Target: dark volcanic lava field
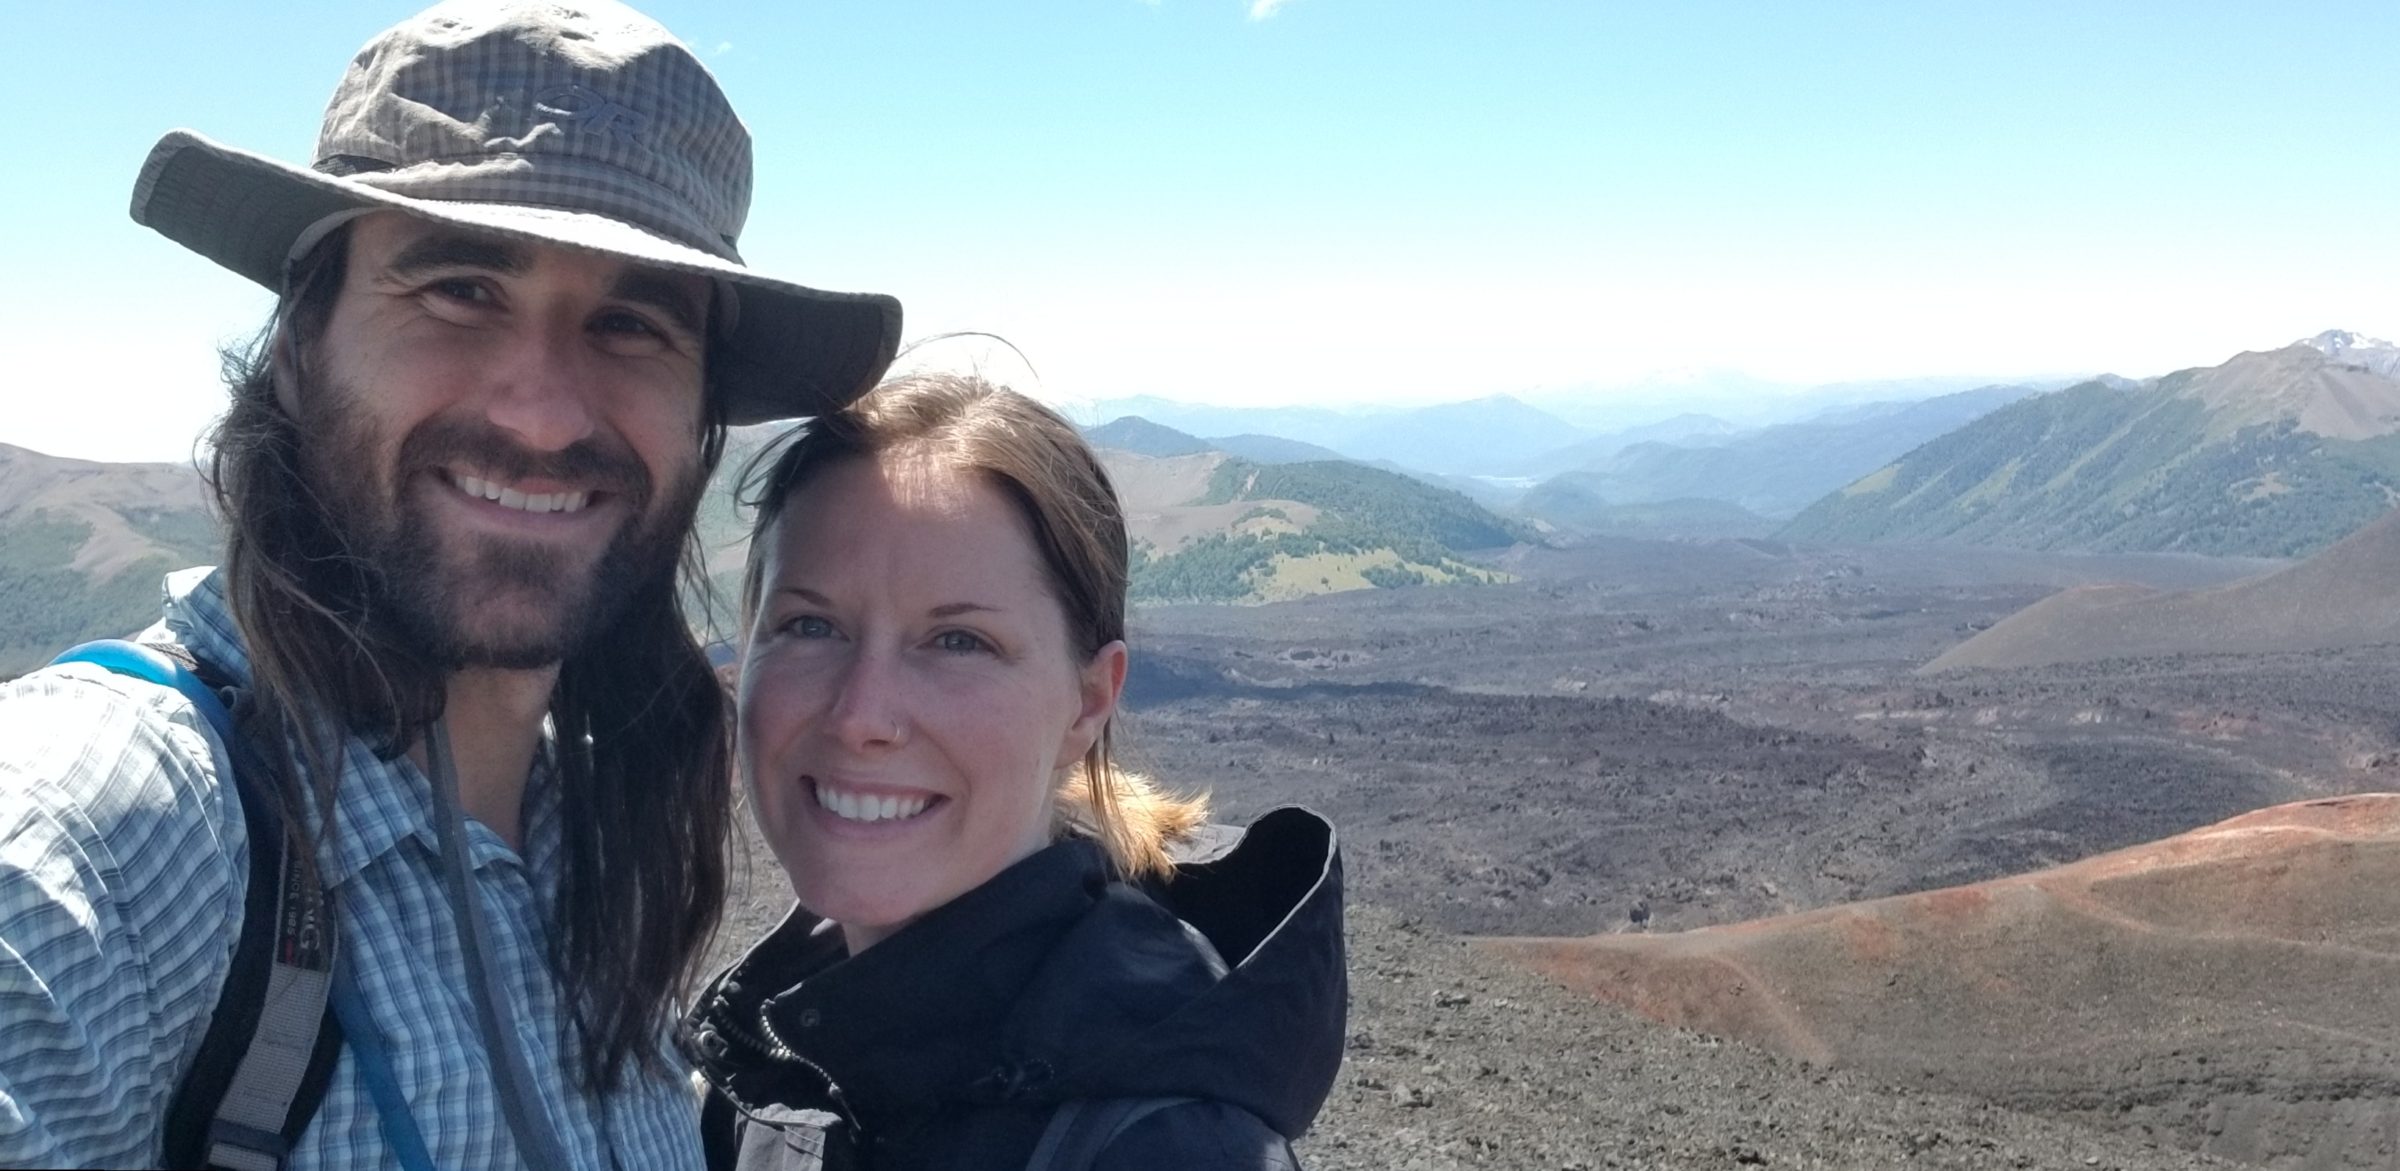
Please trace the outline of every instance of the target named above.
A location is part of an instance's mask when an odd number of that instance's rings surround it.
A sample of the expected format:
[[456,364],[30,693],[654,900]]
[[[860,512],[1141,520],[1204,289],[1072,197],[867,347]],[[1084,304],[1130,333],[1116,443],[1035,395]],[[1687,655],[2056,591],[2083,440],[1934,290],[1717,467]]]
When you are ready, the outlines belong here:
[[[1160,607],[1137,616],[1131,740],[1140,762],[1170,781],[1208,788],[1234,821],[1284,801],[1316,806],[1342,826],[1358,935],[1353,1060],[1308,1153],[1326,1167],[2204,1166],[2211,1128],[2272,1129],[2237,1118],[2159,1126],[2152,1085],[2125,1085],[2120,1102],[2028,1084],[2004,1103],[1789,1061],[1637,1020],[1448,946],[1455,936],[1679,931],[2020,874],[2155,840],[2285,801],[2400,787],[2400,661],[2386,649],[2116,661],[2001,672],[1917,673],[1949,647],[2064,586],[2124,580],[2166,590],[2204,588],[2275,567],[2270,563],[1928,549],[1814,550],[1745,542],[1680,546],[1626,541],[1519,553],[1501,562],[1522,580],[1493,588],[1375,591],[1252,608]],[[2264,1159],[2265,1166],[2395,1166],[2391,1155],[2364,1163]],[[2004,1061],[2009,1055],[1959,1052],[1926,1063]]]
[[1635,927],[1670,931],[2029,871],[2180,832],[2268,804],[2400,783],[2400,665],[2374,651],[2089,664],[2070,668],[1918,677],[1916,668],[1971,632],[2083,575],[2193,586],[2258,568],[2214,561],[1908,551],[1761,551],[1748,545],[1684,547],[1620,543],[1622,565],[1582,549],[1524,569],[1528,580],[1492,588],[1378,591],[1252,608],[1167,608],[1138,616],[1129,739],[1138,761],[1172,782],[1208,788],[1236,818],[1287,800],[1323,809],[1343,828],[1357,896],[1468,934],[1582,934]]
[[[1562,936],[1693,929],[2019,874],[2170,836],[2271,804],[2400,787],[2400,662],[2386,649],[2100,662],[2064,667],[1919,675],[1929,659],[2061,587],[2120,580],[2169,590],[2208,587],[2273,568],[2273,563],[1931,549],[1815,550],[1752,541],[1692,545],[1612,540],[1573,549],[1521,549],[1494,562],[1520,579],[1504,586],[1366,591],[1256,607],[1159,607],[1135,614],[1128,763],[1213,795],[1226,821],[1296,802],[1327,812],[1342,830],[1352,909],[1354,1009],[1344,1079],[1302,1152],[1314,1167],[2212,1167],[2208,1134],[2163,1125],[2132,1101],[1991,1101],[1934,1082],[1899,1086],[1654,1024],[1561,988],[1460,941],[1469,935]],[[737,907],[727,934],[745,939],[781,908],[770,860],[755,896]]]

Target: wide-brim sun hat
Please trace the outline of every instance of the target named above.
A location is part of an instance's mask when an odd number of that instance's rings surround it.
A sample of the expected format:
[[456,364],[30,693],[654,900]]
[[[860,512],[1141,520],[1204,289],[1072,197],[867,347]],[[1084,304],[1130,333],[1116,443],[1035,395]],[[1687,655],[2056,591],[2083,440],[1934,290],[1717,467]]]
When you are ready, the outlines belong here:
[[902,321],[899,301],[879,294],[829,292],[761,275],[746,267],[735,247],[751,200],[751,139],[710,74],[688,48],[652,20],[611,0],[552,2],[455,0],[424,11],[378,36],[357,54],[328,106],[313,165],[306,168],[231,147],[185,129],[169,133],[153,148],[134,186],[132,218],[270,290],[281,292],[290,266],[332,229],[360,214],[386,208],[496,236],[601,253],[645,266],[712,277],[720,291],[710,378],[725,396],[727,421],[736,425],[820,414],[837,409],[871,388],[894,359]]

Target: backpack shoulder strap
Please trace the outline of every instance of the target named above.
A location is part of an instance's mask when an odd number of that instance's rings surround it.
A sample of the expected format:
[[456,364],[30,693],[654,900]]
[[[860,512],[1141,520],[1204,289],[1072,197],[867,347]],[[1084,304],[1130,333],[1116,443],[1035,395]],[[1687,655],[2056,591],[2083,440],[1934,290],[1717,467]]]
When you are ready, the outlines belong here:
[[1028,1163],[1026,1171],[1089,1171],[1105,1148],[1133,1124],[1160,1110],[1200,1100],[1188,1097],[1078,1099],[1066,1101],[1052,1114]]
[[290,858],[289,843],[253,745],[242,736],[233,708],[239,692],[219,685],[207,666],[158,648],[116,639],[85,643],[60,654],[52,663],[82,662],[175,689],[192,703],[223,745],[250,841],[243,921],[224,983],[194,1061],[169,1098],[163,1156],[167,1167],[220,1167],[232,1171],[278,1171],[325,1095],[342,1042],[328,1006],[335,941],[326,900]]

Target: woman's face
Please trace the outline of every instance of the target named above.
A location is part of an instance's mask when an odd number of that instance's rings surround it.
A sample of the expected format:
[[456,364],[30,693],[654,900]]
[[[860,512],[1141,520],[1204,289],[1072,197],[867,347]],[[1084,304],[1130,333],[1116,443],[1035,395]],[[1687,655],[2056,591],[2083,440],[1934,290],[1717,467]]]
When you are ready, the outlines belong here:
[[803,905],[841,924],[854,954],[1045,845],[1062,770],[1080,760],[1113,712],[1125,670],[1124,643],[1112,643],[1086,662],[1077,656],[1027,526],[1016,508],[984,479],[905,453],[843,460],[820,471],[788,501],[766,556],[761,602],[745,647],[739,698],[740,755],[758,820]]

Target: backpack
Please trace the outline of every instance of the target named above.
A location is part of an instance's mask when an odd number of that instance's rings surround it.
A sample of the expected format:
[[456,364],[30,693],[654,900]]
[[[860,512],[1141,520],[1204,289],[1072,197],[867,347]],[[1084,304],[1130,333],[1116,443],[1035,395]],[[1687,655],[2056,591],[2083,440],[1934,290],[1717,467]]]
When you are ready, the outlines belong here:
[[334,939],[327,902],[289,858],[288,841],[272,794],[262,791],[266,769],[235,720],[245,697],[212,668],[168,650],[119,640],[84,643],[59,655],[52,664],[87,663],[178,690],[197,708],[225,749],[249,837],[249,863],[242,925],[219,998],[191,1067],[171,1095],[164,1128],[163,1162],[170,1167],[224,1168],[228,1171],[278,1171],[325,1096],[344,1038],[333,1000]]

